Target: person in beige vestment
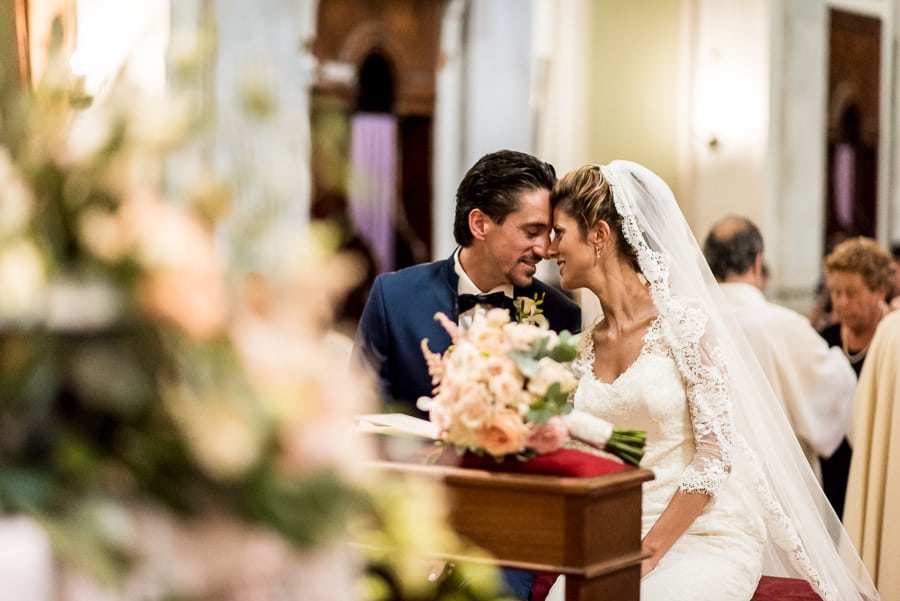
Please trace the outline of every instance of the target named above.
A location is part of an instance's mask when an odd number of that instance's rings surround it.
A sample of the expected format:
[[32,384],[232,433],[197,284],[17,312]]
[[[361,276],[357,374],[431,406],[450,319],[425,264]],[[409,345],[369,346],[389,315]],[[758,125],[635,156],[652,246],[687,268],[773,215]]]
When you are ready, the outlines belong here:
[[844,526],[872,577],[883,599],[900,599],[900,311],[893,311],[883,319],[875,333],[862,370],[856,391],[849,439],[853,449],[844,514]]

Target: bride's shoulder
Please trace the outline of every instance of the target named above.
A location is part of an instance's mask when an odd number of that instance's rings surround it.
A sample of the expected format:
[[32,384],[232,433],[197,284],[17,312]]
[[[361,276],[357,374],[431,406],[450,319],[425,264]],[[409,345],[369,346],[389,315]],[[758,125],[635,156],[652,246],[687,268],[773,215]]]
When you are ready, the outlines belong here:
[[672,295],[669,300],[670,312],[675,314],[684,313],[698,313],[707,314],[708,312],[704,305],[699,299],[694,296],[684,295]]
[[695,297],[683,295],[673,295],[669,300],[669,307],[665,313],[669,322],[669,327],[683,339],[698,339],[706,329],[709,313],[705,305]]

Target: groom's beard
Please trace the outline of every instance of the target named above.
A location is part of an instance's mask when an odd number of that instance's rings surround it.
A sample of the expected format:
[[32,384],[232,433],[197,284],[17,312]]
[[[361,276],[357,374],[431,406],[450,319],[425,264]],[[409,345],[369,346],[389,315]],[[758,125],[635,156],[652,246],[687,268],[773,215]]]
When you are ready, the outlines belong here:
[[531,285],[536,271],[536,266],[543,259],[533,254],[529,254],[520,257],[515,265],[506,274],[507,281],[517,287],[526,287]]

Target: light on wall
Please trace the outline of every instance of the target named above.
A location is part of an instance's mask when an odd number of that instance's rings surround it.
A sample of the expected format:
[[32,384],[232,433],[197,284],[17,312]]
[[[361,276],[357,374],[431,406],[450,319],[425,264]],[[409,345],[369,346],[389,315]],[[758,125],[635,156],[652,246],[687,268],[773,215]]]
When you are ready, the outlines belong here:
[[717,47],[712,47],[703,52],[697,60],[692,117],[695,142],[711,152],[725,151],[742,153],[763,144],[766,133],[764,122],[767,111],[765,105],[766,91],[756,89],[754,74],[733,49],[730,54]]
[[728,104],[726,79],[727,75],[721,51],[713,48],[703,54],[698,62],[696,91],[695,101],[693,105],[693,119],[696,136],[699,142],[712,151],[718,150],[722,134],[728,119],[726,108]]

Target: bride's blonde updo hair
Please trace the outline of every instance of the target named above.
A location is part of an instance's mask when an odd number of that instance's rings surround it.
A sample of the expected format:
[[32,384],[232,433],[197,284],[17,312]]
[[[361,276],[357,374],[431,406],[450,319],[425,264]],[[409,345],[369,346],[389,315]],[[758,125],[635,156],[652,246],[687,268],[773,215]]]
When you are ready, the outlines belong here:
[[558,181],[551,194],[551,207],[559,209],[576,220],[582,239],[585,239],[589,230],[600,221],[606,221],[614,235],[615,248],[629,259],[636,271],[640,272],[636,251],[625,242],[622,219],[615,207],[612,189],[602,172],[599,165],[584,165],[566,174]]

